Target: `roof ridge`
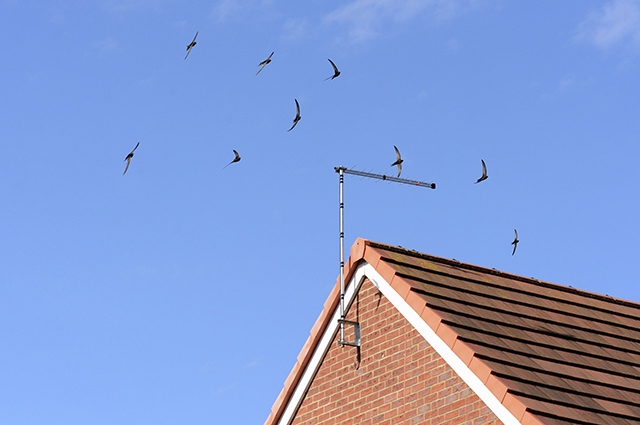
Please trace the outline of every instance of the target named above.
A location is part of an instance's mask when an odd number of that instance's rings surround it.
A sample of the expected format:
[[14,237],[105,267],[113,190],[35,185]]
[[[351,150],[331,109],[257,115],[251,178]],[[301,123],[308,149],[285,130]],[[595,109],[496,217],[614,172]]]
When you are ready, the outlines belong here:
[[470,270],[499,276],[531,284],[559,290],[559,291],[577,294],[585,297],[597,299],[605,302],[624,305],[639,310],[640,316],[640,303],[611,296],[588,291],[564,285],[540,280],[536,278],[524,276],[502,271],[492,268],[485,267],[459,261],[455,259],[450,259],[420,252],[412,249],[407,249],[400,246],[396,246],[367,240],[367,243],[373,248],[383,249],[432,261]]

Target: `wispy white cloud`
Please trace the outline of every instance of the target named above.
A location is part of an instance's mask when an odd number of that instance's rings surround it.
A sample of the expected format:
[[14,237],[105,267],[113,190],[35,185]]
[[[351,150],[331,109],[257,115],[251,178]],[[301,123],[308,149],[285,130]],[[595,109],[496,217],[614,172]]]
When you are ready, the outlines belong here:
[[594,78],[581,77],[571,74],[567,74],[561,78],[558,84],[558,89],[563,92],[573,89],[578,88],[582,88],[587,87],[596,83]]
[[282,39],[288,41],[300,40],[305,37],[308,32],[309,22],[305,19],[300,18],[296,19],[293,18],[286,20],[283,26]]
[[250,11],[256,10],[260,10],[272,4],[272,0],[218,0],[213,7],[211,14],[213,18],[217,23],[233,17],[239,17]]
[[227,385],[215,388],[212,394],[213,398],[219,398],[237,389],[238,388],[238,384],[236,382],[232,382]]
[[119,47],[117,40],[111,37],[106,38],[102,39],[93,43],[92,46],[95,50],[103,54],[110,54],[117,51]]
[[437,21],[452,18],[476,2],[472,0],[354,0],[325,15],[324,22],[331,25],[341,25],[346,27],[350,39],[354,42],[362,42],[380,35],[384,28],[391,24],[396,24],[408,21],[422,15],[426,15]]
[[163,0],[106,0],[104,3],[104,7],[111,12],[122,12],[132,10],[138,8],[156,8],[160,6],[163,2]]
[[237,14],[245,7],[242,3],[237,0],[221,0],[214,6],[212,11],[212,15],[216,21],[222,21],[231,16]]
[[455,38],[452,38],[448,40],[446,46],[452,51],[457,52],[459,49],[460,45],[459,41]]
[[261,358],[257,357],[248,362],[243,365],[243,369],[252,369],[258,366],[261,362]]
[[600,10],[589,13],[587,17],[580,25],[575,38],[579,41],[589,42],[599,48],[605,49],[617,45],[629,43],[635,47],[640,49],[640,2],[636,0],[614,0],[605,5]]

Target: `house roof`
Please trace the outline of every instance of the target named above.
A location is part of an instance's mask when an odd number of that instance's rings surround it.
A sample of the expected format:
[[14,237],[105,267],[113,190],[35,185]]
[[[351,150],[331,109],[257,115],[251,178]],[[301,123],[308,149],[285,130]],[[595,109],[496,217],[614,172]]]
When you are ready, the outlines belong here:
[[[575,424],[594,424],[613,425],[640,424],[640,304],[445,259],[389,245],[358,239],[351,249],[351,257],[347,263],[346,281],[353,281],[356,270],[368,270],[371,279],[384,281],[396,297],[408,306],[408,310],[436,335],[465,366],[490,394],[487,399],[497,400],[515,421],[511,423],[556,425]],[[308,368],[312,354],[318,351],[321,338],[336,310],[339,298],[338,282],[319,317],[266,423],[278,423],[294,392],[305,374],[314,374]]]

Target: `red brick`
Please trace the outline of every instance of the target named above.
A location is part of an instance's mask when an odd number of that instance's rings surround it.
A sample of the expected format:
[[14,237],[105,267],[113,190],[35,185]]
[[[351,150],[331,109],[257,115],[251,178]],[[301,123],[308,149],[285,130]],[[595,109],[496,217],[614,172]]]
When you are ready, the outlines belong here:
[[296,425],[356,424],[361,425],[407,425],[430,424],[451,425],[466,424],[498,425],[502,424],[475,394],[453,371],[439,355],[428,345],[424,339],[384,297],[378,297],[376,288],[366,280],[359,293],[359,318],[355,317],[355,307],[348,312],[346,320],[359,320],[362,326],[361,364],[358,370],[353,367],[356,356],[356,349],[352,347],[339,347],[336,336],[292,422]]

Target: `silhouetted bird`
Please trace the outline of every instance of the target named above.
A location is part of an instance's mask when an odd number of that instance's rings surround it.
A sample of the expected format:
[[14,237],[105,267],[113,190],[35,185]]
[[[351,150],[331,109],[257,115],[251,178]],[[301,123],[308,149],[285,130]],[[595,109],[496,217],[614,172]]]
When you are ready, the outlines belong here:
[[291,131],[297,124],[300,120],[301,118],[300,111],[300,107],[298,102],[297,99],[294,99],[296,104],[296,115],[293,121],[293,125],[292,126],[288,131]]
[[485,162],[481,158],[482,166],[482,176],[474,183],[478,183],[483,181],[487,179],[488,178],[486,166]]
[[396,166],[396,164],[398,168],[398,172],[397,177],[400,177],[400,175],[402,171],[402,166],[403,160],[401,157],[401,155],[397,147],[395,145],[394,147],[396,154],[396,156],[397,158],[395,162],[390,165],[392,166]]
[[259,63],[260,68],[256,74],[257,75],[263,70],[265,66],[271,62],[271,57],[273,56],[274,52],[272,52],[267,59]]
[[513,256],[515,254],[517,247],[518,242],[519,244],[518,233],[516,229],[514,229],[515,236],[513,242],[510,244],[514,245],[512,253]]
[[186,52],[187,52],[185,58],[183,59],[187,60],[186,59],[189,55],[192,49],[197,43],[196,44],[196,39],[198,35],[198,31],[197,31],[192,41],[187,45]]
[[334,74],[331,76],[326,78],[325,81],[331,79],[331,80],[339,76],[340,74],[340,72],[337,67],[331,59],[327,59],[330,63],[334,70]]
[[123,175],[126,174],[127,171],[130,165],[131,159],[133,158],[135,150],[136,150],[139,145],[139,141],[134,148],[126,157],[124,161],[127,163],[125,169],[123,173]]
[[235,158],[229,163],[224,167],[222,168],[224,169],[228,166],[232,164],[233,163],[239,162],[241,159],[241,158],[239,154],[236,150],[233,150],[234,154],[235,154]]

